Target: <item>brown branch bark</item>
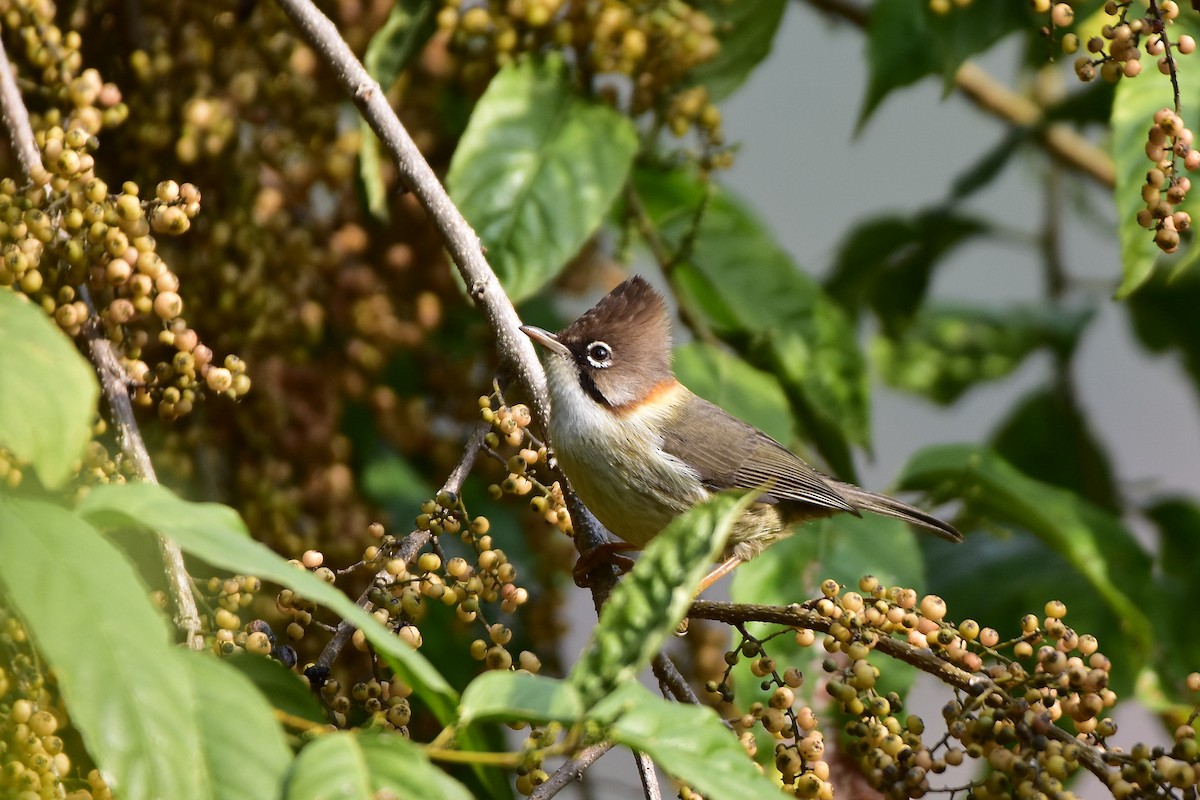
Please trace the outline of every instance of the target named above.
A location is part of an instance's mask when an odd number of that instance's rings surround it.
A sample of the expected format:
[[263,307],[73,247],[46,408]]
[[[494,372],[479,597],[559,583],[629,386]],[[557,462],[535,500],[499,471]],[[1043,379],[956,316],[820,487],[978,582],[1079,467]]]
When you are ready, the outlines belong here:
[[[126,375],[90,301],[86,285],[79,287],[80,295],[88,301],[90,315],[82,330],[86,354],[95,369],[117,433],[118,442],[124,454],[134,466],[136,478],[148,483],[158,482],[130,402]],[[3,45],[0,40],[0,112],[25,180],[36,180],[45,173],[28,115]],[[173,541],[160,535],[157,539],[175,611],[174,623],[185,635],[188,648],[203,649],[200,618],[181,550]]]
[[547,800],[556,796],[563,788],[582,777],[583,773],[597,760],[615,745],[610,742],[603,742],[586,748],[574,757],[566,762],[553,772],[548,780],[536,788],[530,796],[530,800]]

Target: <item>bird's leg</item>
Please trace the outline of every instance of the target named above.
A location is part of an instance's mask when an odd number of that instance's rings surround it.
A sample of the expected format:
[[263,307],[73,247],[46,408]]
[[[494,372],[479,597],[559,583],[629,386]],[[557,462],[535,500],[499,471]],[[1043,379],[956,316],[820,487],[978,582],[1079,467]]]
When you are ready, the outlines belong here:
[[616,566],[621,574],[629,571],[636,562],[632,559],[619,555],[619,553],[641,549],[625,541],[607,541],[581,554],[573,569],[573,579],[577,586],[585,588],[590,585],[589,573],[600,564],[610,564]]
[[[724,561],[704,577],[693,594],[693,600],[699,597],[710,586],[732,571],[744,561],[740,557],[734,556]],[[684,617],[677,626],[674,632],[676,636],[684,636],[689,630],[689,617]]]
[[736,556],[732,556],[713,569],[699,584],[693,596],[695,598],[702,594],[706,589],[726,575],[730,573],[738,566],[743,563],[742,559]]

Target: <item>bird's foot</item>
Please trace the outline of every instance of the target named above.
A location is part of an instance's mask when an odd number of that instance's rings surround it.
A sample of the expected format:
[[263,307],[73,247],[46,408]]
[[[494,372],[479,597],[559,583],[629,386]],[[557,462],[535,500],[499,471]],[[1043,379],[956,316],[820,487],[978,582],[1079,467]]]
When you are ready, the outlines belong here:
[[598,567],[605,566],[614,566],[620,575],[629,571],[637,562],[619,553],[640,549],[626,542],[614,541],[601,544],[581,554],[573,569],[573,578],[576,585],[582,588],[586,588],[592,585],[591,573]]

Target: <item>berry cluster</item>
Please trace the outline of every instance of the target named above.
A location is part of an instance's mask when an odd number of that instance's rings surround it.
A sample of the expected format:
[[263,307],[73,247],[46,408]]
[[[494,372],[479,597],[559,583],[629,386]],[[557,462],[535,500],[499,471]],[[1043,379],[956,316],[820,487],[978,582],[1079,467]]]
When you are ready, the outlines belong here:
[[[1191,172],[1200,167],[1200,153],[1192,150],[1193,132],[1184,125],[1179,113],[1180,106],[1177,55],[1189,55],[1196,50],[1196,39],[1185,33],[1173,41],[1168,32],[1181,11],[1174,0],[1150,3],[1144,12],[1131,3],[1108,0],[1102,9],[1112,20],[1103,26],[1099,35],[1089,39],[1085,45],[1089,55],[1080,55],[1075,62],[1076,75],[1083,81],[1092,81],[1098,73],[1107,82],[1138,76],[1142,70],[1142,52],[1157,59],[1157,72],[1170,77],[1175,94],[1175,108],[1157,112],[1146,142],[1146,153],[1153,165],[1142,191],[1146,206],[1138,215],[1139,225],[1154,231],[1154,243],[1166,254],[1178,250],[1181,232],[1191,226],[1190,215],[1174,208],[1184,200],[1190,187],[1190,179],[1180,173],[1179,159],[1183,159],[1182,166]],[[1074,21],[1074,10],[1069,2],[1059,2],[1050,7],[1048,0],[1041,0],[1039,10],[1048,10],[1054,27],[1067,27]],[[1069,33],[1061,37],[1064,52],[1075,53],[1080,47],[1077,34]]]
[[1193,147],[1194,133],[1184,125],[1182,118],[1169,108],[1163,108],[1156,113],[1147,137],[1146,154],[1154,166],[1147,172],[1146,181],[1142,188],[1142,196],[1147,206],[1138,212],[1137,221],[1142,227],[1155,230],[1155,244],[1166,253],[1176,252],[1180,242],[1180,233],[1192,227],[1190,213],[1175,208],[1185,200],[1191,187],[1190,179],[1178,171],[1178,159],[1182,157],[1184,167],[1191,172],[1200,167],[1200,150]]
[[[508,473],[504,479],[488,487],[489,494],[496,500],[507,494],[522,496],[533,495],[530,501],[530,509],[548,524],[571,536],[573,532],[570,516],[565,504],[561,486],[556,481],[546,485],[532,472],[538,464],[545,464],[548,457],[548,449],[529,429],[532,417],[528,408],[522,404],[506,406],[498,389],[491,395],[479,396],[480,417],[494,428],[485,436],[485,444],[491,457],[504,465]],[[501,442],[518,452],[506,458],[498,452]]]
[[[1005,797],[1072,798],[1065,784],[1081,767],[1103,776],[1115,797],[1166,796],[1195,783],[1200,754],[1191,725],[1179,726],[1173,749],[1136,744],[1127,751],[1109,744],[1117,725],[1105,713],[1118,699],[1108,685],[1111,664],[1092,635],[1077,633],[1064,622],[1068,608],[1057,600],[1046,604],[1043,616],[1025,615],[1016,638],[1003,642],[998,632],[970,620],[951,623],[943,600],[902,587],[886,587],[870,575],[860,580],[859,591],[846,591],[833,580],[822,583],[822,597],[809,605],[821,621],[822,635],[804,627],[793,632],[798,645],[809,648],[819,640],[827,654],[822,663],[824,689],[844,718],[845,753],[854,759],[870,784],[889,798],[916,798],[937,790],[929,779],[970,758],[988,761],[989,773],[963,787],[982,800]],[[770,696],[732,722],[752,756],[756,749],[755,731],[764,731],[776,741],[775,764],[786,787],[800,797],[831,797],[821,737],[811,706],[796,703],[796,691],[805,683],[799,667],[781,667],[766,653],[772,639],[790,632],[786,627],[760,640],[740,629],[741,645],[725,653],[726,668],[721,679],[709,681],[705,688],[726,704],[734,699],[731,672],[743,660]],[[902,697],[878,688],[879,670],[867,657],[886,640],[900,640],[913,650],[959,668],[970,680],[943,709],[944,732],[931,741],[926,736],[926,722],[917,715],[904,713]],[[1192,675],[1188,687],[1200,690],[1200,675]],[[1058,726],[1065,722],[1076,730],[1074,738]]]
[[[83,781],[72,774],[78,769],[65,750],[64,738],[69,721],[53,679],[44,670],[44,664],[34,651],[20,619],[0,605],[0,796],[18,798],[69,797],[73,800],[107,800],[113,796],[98,772],[94,769]],[[71,788],[82,785],[89,788],[78,788],[68,794]]]
[[[157,403],[160,414],[170,419],[187,414],[203,391],[204,380],[215,391],[237,397],[249,389],[249,379],[223,380],[224,368],[212,365],[213,354],[187,326],[178,275],[159,254],[155,235],[176,236],[186,232],[200,209],[200,194],[194,185],[161,180],[152,199],[142,199],[138,183],[128,180],[115,192],[97,174],[98,134],[125,122],[130,112],[117,85],[105,82],[95,68],[82,68],[82,39],[76,31],[62,32],[55,24],[51,4],[11,1],[0,4],[5,23],[20,31],[25,62],[18,67],[41,77],[39,104],[30,119],[40,157],[23,185],[10,178],[0,181],[0,286],[11,286],[42,306],[69,335],[75,336],[94,313],[102,320],[107,335],[117,346],[141,405]],[[169,349],[150,358],[154,333],[166,323],[171,327],[157,338]]]
[[[1098,73],[1105,81],[1114,82],[1123,77],[1135,77],[1140,74],[1142,49],[1149,55],[1158,58],[1157,67],[1160,74],[1173,76],[1177,67],[1172,52],[1172,46],[1185,55],[1194,51],[1197,42],[1189,35],[1181,35],[1173,45],[1166,28],[1178,17],[1179,9],[1174,0],[1151,4],[1143,16],[1129,17],[1134,4],[1108,1],[1103,8],[1112,21],[1102,27],[1100,36],[1091,37],[1085,46],[1090,55],[1082,55],[1075,61],[1075,72],[1082,81],[1091,81]],[[1074,10],[1070,2],[1058,2],[1051,7],[1044,1],[1054,27],[1059,28],[1070,26],[1074,20]],[[1076,52],[1080,44],[1077,34],[1069,33],[1062,38],[1063,50],[1068,53]]]
[[[323,552],[311,549],[292,562],[333,585],[365,571],[374,576],[364,596],[372,615],[415,649],[424,645],[421,625],[431,602],[452,608],[462,625],[479,624],[488,639],[478,639],[469,646],[471,655],[491,669],[520,668],[534,673],[541,668],[537,656],[526,650],[515,655],[508,649],[514,634],[507,625],[487,622],[485,604],[498,604],[500,613],[513,614],[530,599],[527,590],[515,583],[518,573],[502,549],[494,546],[487,517],[469,518],[460,498],[452,492],[440,492],[437,497],[422,503],[416,529],[433,534],[432,549],[407,559],[399,554],[406,540],[389,535],[378,522],[367,529],[373,543],[366,547],[359,562],[337,571],[326,565]],[[275,608],[287,620],[286,633],[290,644],[278,645],[268,624],[258,619],[241,629],[238,617],[227,610],[228,600],[215,612],[218,629],[214,646],[223,656],[243,649],[274,657],[291,668],[298,662],[296,651],[312,627],[327,627],[314,619],[317,605],[284,588],[276,597]],[[303,671],[326,703],[335,724],[345,726],[352,706],[400,728],[406,726],[411,710],[406,699],[410,690],[393,681],[390,689],[372,691],[368,680],[365,692],[342,692],[343,682],[325,669],[307,665]],[[447,557],[439,537],[456,536],[473,550],[473,561],[460,556]],[[360,629],[349,640],[357,651],[369,652],[368,642]],[[236,603],[248,604],[243,589]],[[237,582],[225,582],[231,590]]]
[[[480,92],[496,70],[525,53],[540,53],[550,50],[568,51],[588,88],[615,105],[619,98],[613,75],[629,79],[628,112],[635,116],[667,108],[666,123],[677,136],[694,129],[713,145],[721,145],[720,113],[708,100],[707,93],[689,90],[692,99],[680,100],[679,92],[689,71],[713,58],[720,48],[711,17],[688,3],[649,4],[615,0],[592,3],[564,0],[447,0],[436,17],[441,36],[453,57],[457,77],[467,86]],[[691,113],[682,113],[683,107],[696,107]]]

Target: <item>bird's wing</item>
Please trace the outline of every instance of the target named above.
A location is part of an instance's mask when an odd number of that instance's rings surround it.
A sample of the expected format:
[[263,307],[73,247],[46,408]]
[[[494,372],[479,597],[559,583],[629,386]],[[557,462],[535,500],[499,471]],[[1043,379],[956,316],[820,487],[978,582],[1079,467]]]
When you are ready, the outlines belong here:
[[699,397],[691,397],[664,438],[663,450],[693,467],[704,484],[713,490],[766,488],[761,502],[795,501],[847,512],[858,515],[858,511],[828,480],[800,458],[761,431],[733,417],[719,407]]

